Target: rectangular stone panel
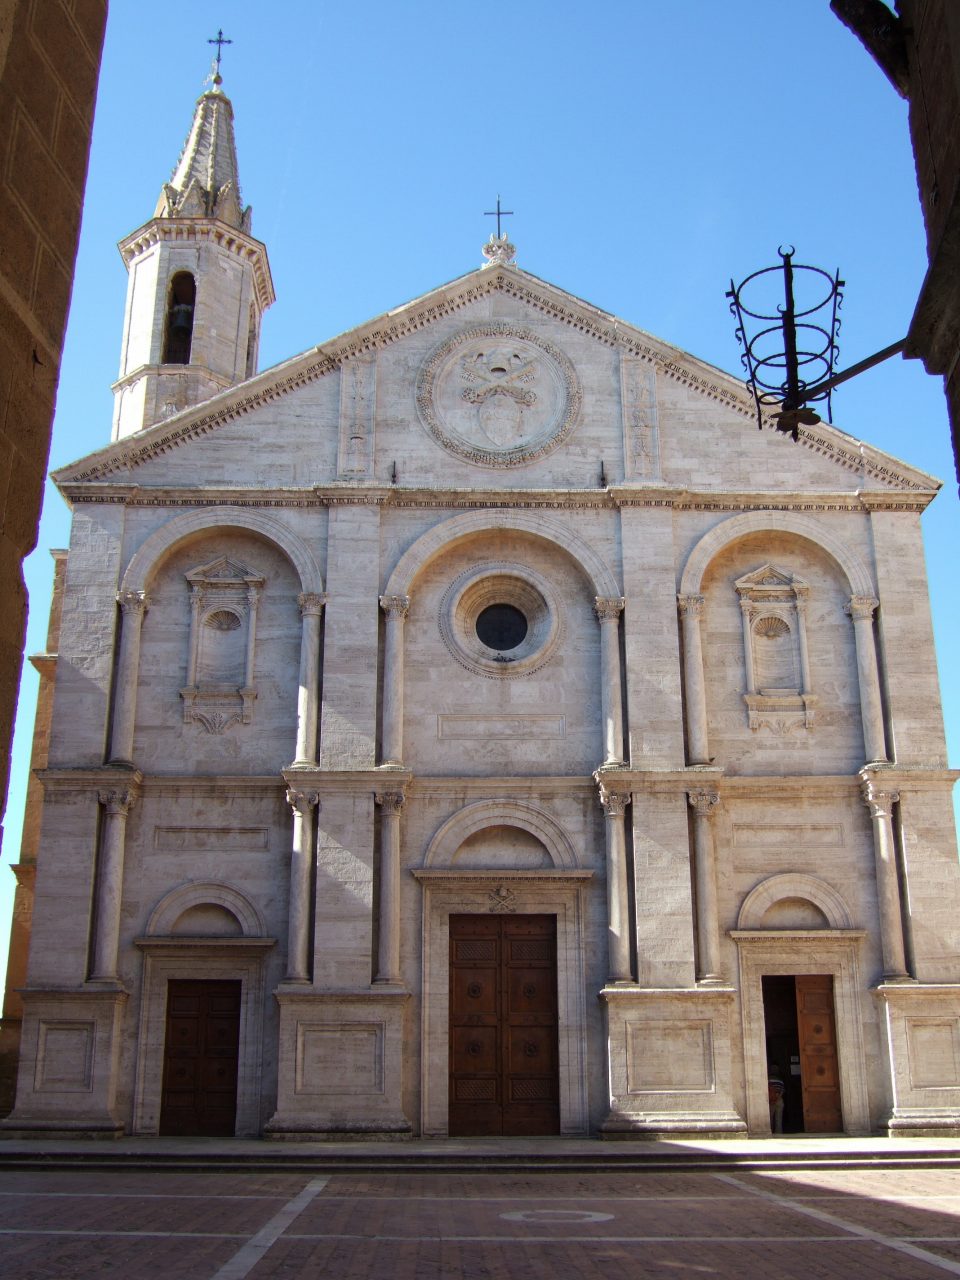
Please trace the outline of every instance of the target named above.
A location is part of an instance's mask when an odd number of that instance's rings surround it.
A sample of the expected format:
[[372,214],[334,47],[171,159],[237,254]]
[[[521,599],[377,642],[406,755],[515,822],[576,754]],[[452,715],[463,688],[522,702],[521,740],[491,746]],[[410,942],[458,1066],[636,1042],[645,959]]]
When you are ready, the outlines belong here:
[[683,1022],[646,1021],[626,1023],[627,1083],[629,1093],[713,1092],[714,1086],[714,1067],[711,1022],[698,1020]]
[[38,1030],[38,1051],[35,1078],[35,1089],[39,1092],[47,1091],[66,1092],[89,1092],[92,1086],[93,1051],[95,1024],[91,1021],[61,1022],[41,1021]]
[[841,824],[754,824],[734,823],[733,828],[733,841],[736,848],[751,849],[782,849],[786,851],[794,851],[799,848],[838,848],[843,846],[843,828]]
[[248,851],[266,852],[269,847],[269,828],[263,827],[157,826],[154,830],[154,849],[161,852],[192,851]]
[[561,715],[515,715],[511,716],[452,714],[440,714],[437,718],[437,735],[440,740],[461,739],[561,739],[565,737],[565,717]]
[[960,1086],[960,1024],[957,1019],[932,1019],[912,1018],[906,1020],[909,1054],[910,1084],[915,1088],[955,1088]]
[[383,1024],[339,1023],[316,1024],[299,1022],[297,1027],[296,1094],[318,1096],[334,1094],[367,1095],[383,1094]]

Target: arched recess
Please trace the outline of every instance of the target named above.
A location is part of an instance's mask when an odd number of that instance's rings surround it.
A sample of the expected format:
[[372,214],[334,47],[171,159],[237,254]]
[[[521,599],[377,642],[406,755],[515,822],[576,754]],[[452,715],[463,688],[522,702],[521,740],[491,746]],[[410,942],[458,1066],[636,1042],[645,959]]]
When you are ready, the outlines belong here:
[[762,921],[769,910],[779,901],[800,899],[812,903],[825,917],[830,929],[852,929],[852,920],[842,896],[828,884],[816,877],[799,873],[787,873],[772,876],[758,884],[745,898],[740,909],[737,926],[738,930],[756,930],[764,927]]
[[792,534],[815,544],[830,555],[843,572],[853,596],[874,597],[875,588],[867,568],[856,554],[839,538],[817,521],[804,515],[781,511],[754,511],[732,516],[715,526],[699,540],[692,550],[683,569],[679,590],[681,596],[700,595],[703,577],[710,563],[725,547],[749,534],[760,532],[782,532]]
[[148,920],[146,932],[147,937],[170,936],[177,920],[192,907],[207,905],[219,906],[230,912],[240,923],[243,938],[264,938],[265,926],[260,912],[243,894],[227,885],[215,882],[190,882],[179,886],[165,895],[155,907]]
[[409,547],[395,567],[384,590],[384,596],[408,596],[412,584],[424,568],[437,556],[460,542],[484,533],[506,530],[521,532],[542,541],[555,544],[568,553],[578,564],[591,583],[594,595],[606,599],[618,599],[621,594],[614,575],[601,556],[570,528],[549,518],[520,511],[467,512],[451,518],[432,528]]
[[299,576],[303,593],[323,594],[323,584],[320,569],[311,550],[303,540],[283,523],[271,515],[237,506],[223,506],[183,514],[172,519],[151,534],[132,557],[123,575],[120,591],[143,592],[151,577],[168,552],[177,544],[189,536],[221,528],[234,528],[256,532],[276,545],[291,561]]
[[431,839],[424,860],[424,867],[452,866],[455,853],[467,839],[483,829],[496,826],[516,827],[533,835],[545,848],[555,868],[567,870],[576,869],[578,862],[574,847],[560,825],[546,813],[534,806],[508,800],[477,801],[461,809],[444,822]]

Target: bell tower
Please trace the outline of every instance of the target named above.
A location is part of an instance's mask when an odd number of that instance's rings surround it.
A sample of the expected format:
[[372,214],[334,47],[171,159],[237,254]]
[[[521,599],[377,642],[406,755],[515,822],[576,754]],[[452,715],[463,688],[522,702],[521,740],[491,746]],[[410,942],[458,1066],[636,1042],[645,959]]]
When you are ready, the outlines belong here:
[[121,439],[203,401],[256,373],[261,317],[275,299],[266,248],[251,235],[251,207],[242,208],[231,102],[221,89],[221,76],[214,76],[214,87],[198,99],[190,132],[171,180],[164,184],[152,219],[118,244],[129,275],[119,377],[113,388],[115,399],[112,439]]

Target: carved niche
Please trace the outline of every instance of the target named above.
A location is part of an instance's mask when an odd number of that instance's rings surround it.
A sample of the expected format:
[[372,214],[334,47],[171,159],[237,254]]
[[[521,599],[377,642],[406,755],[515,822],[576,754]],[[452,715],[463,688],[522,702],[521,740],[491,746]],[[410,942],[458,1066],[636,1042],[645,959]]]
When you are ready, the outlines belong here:
[[767,728],[778,734],[811,727],[814,722],[816,699],[811,690],[806,631],[806,607],[809,587],[794,574],[770,564],[766,564],[735,581],[742,614],[746,682],[745,699],[751,731]]
[[265,578],[236,561],[223,555],[210,563],[188,571],[185,576],[189,585],[191,613],[186,685],[181,691],[184,721],[198,723],[209,733],[220,734],[233,725],[250,723],[255,699],[254,664],[258,602]]

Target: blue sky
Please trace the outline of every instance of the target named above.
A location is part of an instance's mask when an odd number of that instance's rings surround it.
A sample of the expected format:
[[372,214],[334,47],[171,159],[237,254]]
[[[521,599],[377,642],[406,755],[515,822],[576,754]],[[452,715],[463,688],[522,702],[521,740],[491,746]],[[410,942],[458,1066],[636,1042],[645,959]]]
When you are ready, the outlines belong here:
[[[109,441],[113,380],[117,377],[126,279],[115,242],[149,219],[180,152],[220,26],[234,42],[224,50],[224,88],[234,102],[243,196],[254,208],[254,234],[267,243],[278,299],[264,323],[260,368],[266,368],[477,267],[498,191],[514,214],[506,223],[522,267],[725,370],[740,373],[739,355],[724,293],[730,281],[775,261],[779,244],[794,243],[798,260],[841,271],[846,286],[840,364],[842,368],[904,336],[925,270],[924,235],[907,132],[906,106],[823,0],[596,0],[591,5],[535,0],[485,7],[453,0],[370,0],[361,7],[283,0],[269,6],[249,0],[191,1],[169,23],[135,0],[115,0],[110,9],[77,273],[55,420],[51,467],[63,465]],[[836,426],[944,479],[944,490],[923,519],[952,763],[960,763],[960,676],[950,660],[958,624],[957,499],[941,381],[897,357],[836,392],[832,414]],[[47,549],[68,544],[69,512],[50,486],[36,551],[27,566],[31,606],[27,653],[43,650],[52,566]],[[3,849],[5,862],[17,860],[36,688],[36,674],[26,665]],[[5,936],[14,876],[0,872],[0,928]]]

